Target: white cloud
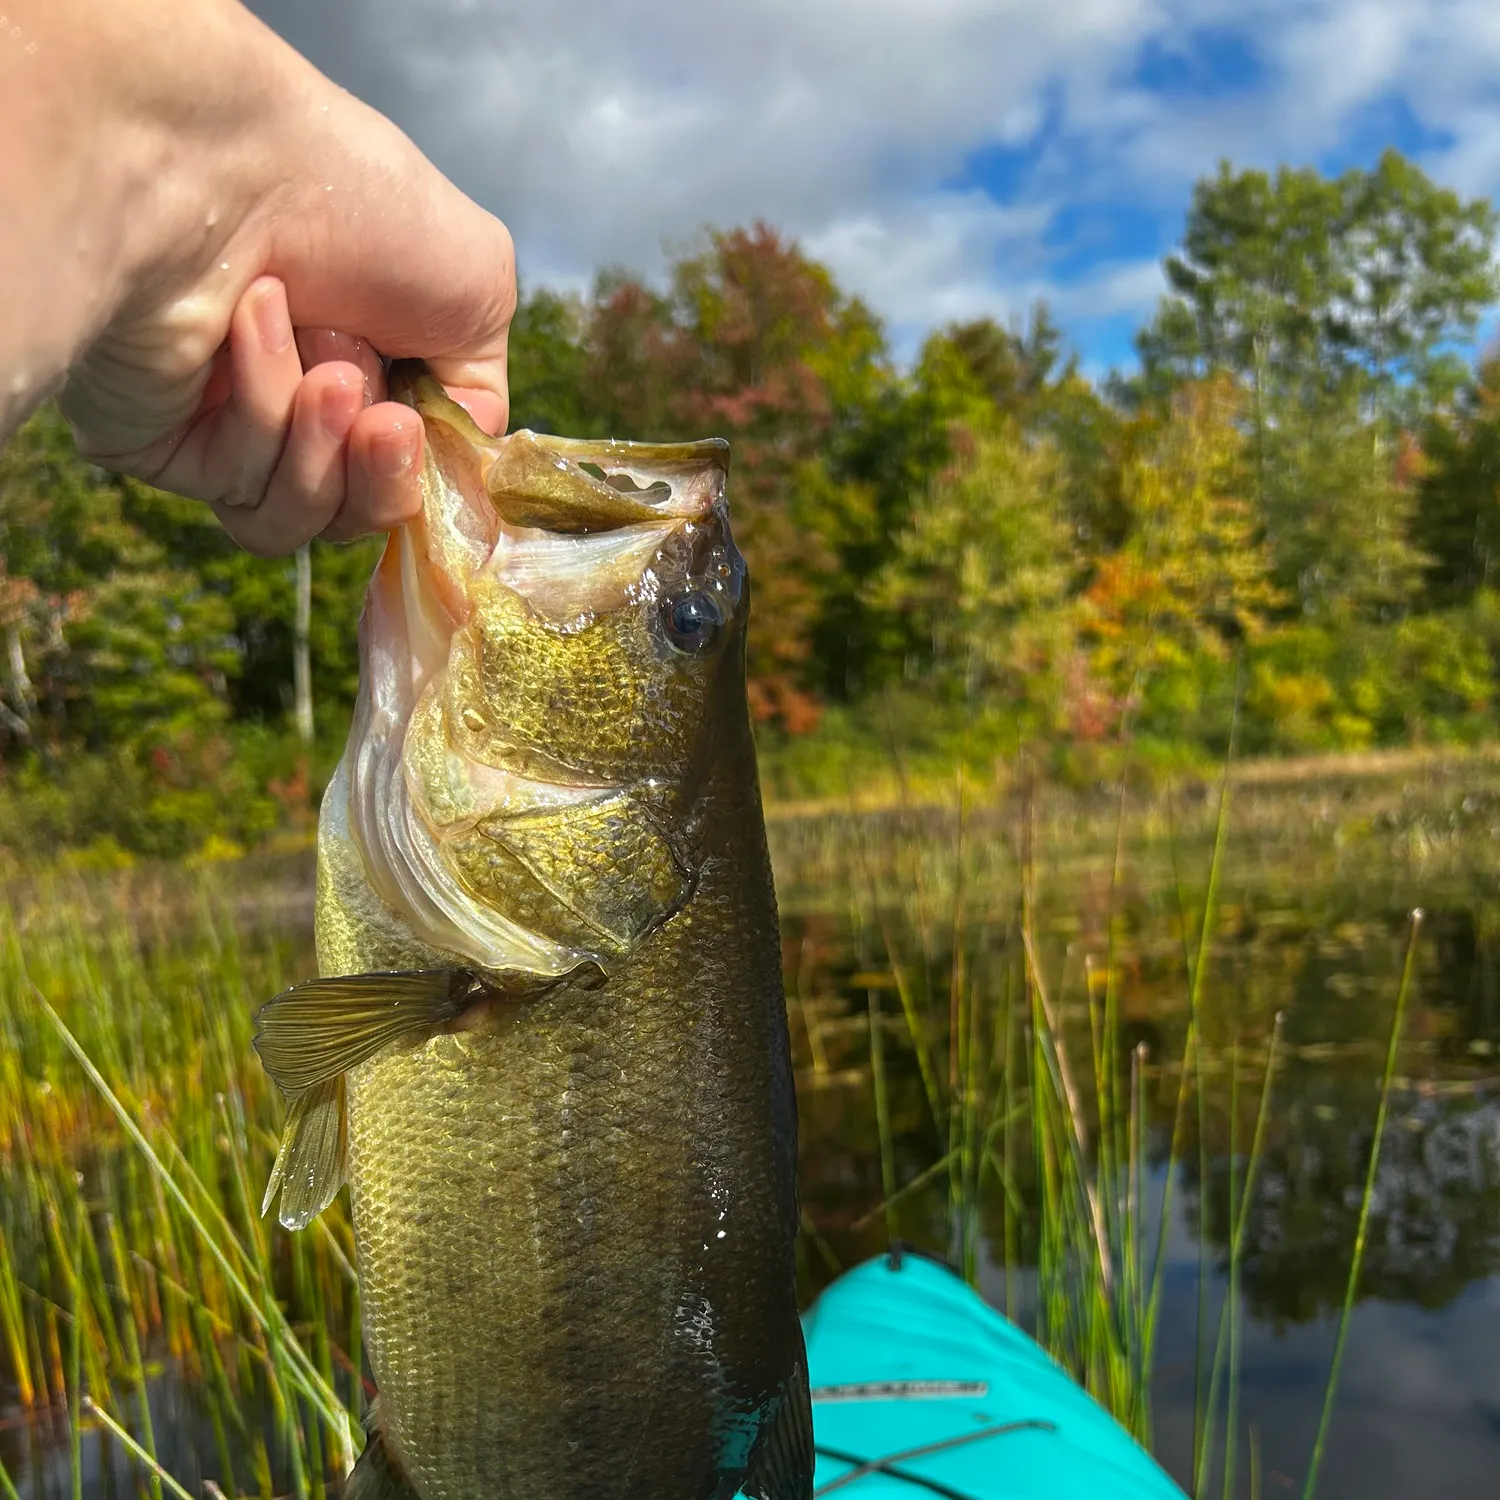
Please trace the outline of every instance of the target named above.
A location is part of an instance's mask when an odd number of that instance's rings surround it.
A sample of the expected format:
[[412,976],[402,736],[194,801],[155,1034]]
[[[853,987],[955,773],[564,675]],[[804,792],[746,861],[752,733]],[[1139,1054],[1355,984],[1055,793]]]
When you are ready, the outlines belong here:
[[1017,298],[995,275],[1002,257],[1015,261],[1038,260],[1036,246],[1047,227],[1051,212],[1043,205],[1004,208],[979,191],[937,195],[836,221],[805,236],[807,252],[838,269],[843,284],[862,295],[898,329],[921,329],[943,322],[989,315],[1003,317],[1016,309]]
[[[1431,162],[1470,192],[1500,187],[1500,7],[1491,0],[849,0],[329,0],[253,0],[256,8],[326,69],[400,122],[452,177],[512,225],[525,278],[576,283],[603,262],[657,271],[664,240],[682,243],[705,223],[743,223],[760,216],[800,237],[900,330],[989,311],[1003,315],[1040,291],[1079,324],[1151,306],[1160,285],[1137,245],[1100,248],[1101,263],[1062,275],[1055,214],[1087,200],[1134,205],[1160,216],[1166,238],[1175,232],[1191,181],[1225,155],[1243,163],[1305,162],[1339,147],[1362,110],[1399,98],[1425,126],[1454,138]],[[1142,86],[1135,70],[1144,46],[1189,54],[1196,29],[1233,28],[1251,40],[1264,70],[1251,88],[1178,97]],[[1004,202],[944,188],[982,148],[1033,149]]]
[[1153,259],[1099,264],[1083,282],[1057,288],[1051,292],[1039,289],[1037,295],[1046,297],[1058,313],[1065,317],[1091,320],[1116,317],[1125,314],[1149,313],[1167,288],[1160,261]]

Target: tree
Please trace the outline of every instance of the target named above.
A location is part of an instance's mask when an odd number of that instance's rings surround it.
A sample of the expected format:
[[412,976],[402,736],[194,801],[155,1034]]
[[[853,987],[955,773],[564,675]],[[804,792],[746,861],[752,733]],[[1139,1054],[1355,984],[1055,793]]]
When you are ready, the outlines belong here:
[[971,701],[986,693],[1029,715],[1033,727],[1050,718],[1058,697],[1055,676],[1072,641],[1067,605],[1071,581],[1063,465],[1054,445],[1047,439],[1027,439],[1015,419],[991,411],[955,428],[951,461],[934,479],[897,541],[895,554],[870,587],[872,603],[885,611],[898,631],[900,648],[948,692]]
[[1500,582],[1500,357],[1485,359],[1452,410],[1433,412],[1422,431],[1423,467],[1417,490],[1415,537],[1426,555],[1428,588],[1436,602],[1458,602]]
[[1274,419],[1276,403],[1358,384],[1371,412],[1393,422],[1451,392],[1463,370],[1444,346],[1473,332],[1482,309],[1498,295],[1492,252],[1498,218],[1491,204],[1440,188],[1398,152],[1387,149],[1372,172],[1352,169],[1331,181],[1310,168],[1235,172],[1227,162],[1194,189],[1181,249],[1164,263],[1171,290],[1153,322],[1137,337],[1146,389],[1160,392],[1188,377],[1224,367],[1246,382],[1254,393],[1250,417],[1258,429]]
[[1008,328],[989,318],[953,324],[926,340],[920,360],[931,382],[940,366],[947,365],[946,384],[967,385],[1003,414],[1023,418],[1037,409],[1045,395],[1076,372],[1076,358],[1064,356],[1063,336],[1044,301],[1035,304],[1025,322],[1014,320]]
[[1417,593],[1426,559],[1411,537],[1416,500],[1411,443],[1402,432],[1387,441],[1376,426],[1361,419],[1357,394],[1333,388],[1302,403],[1288,403],[1263,437],[1261,451],[1261,512],[1274,557],[1274,577],[1299,618],[1341,622],[1394,619],[1405,612]]
[[1410,534],[1414,499],[1401,467],[1411,447],[1404,434],[1418,414],[1447,401],[1457,386],[1462,367],[1446,346],[1474,329],[1480,311],[1499,291],[1491,258],[1497,220],[1492,206],[1439,187],[1396,151],[1386,151],[1372,171],[1353,169],[1332,180],[1310,169],[1236,172],[1226,163],[1195,188],[1181,249],[1165,261],[1171,292],[1138,340],[1143,372],[1135,394],[1160,399],[1180,382],[1225,369],[1243,385],[1249,398],[1243,418],[1250,436],[1248,492],[1274,543],[1278,582],[1301,614],[1387,619],[1408,607],[1424,561]]
[[[1164,417],[1144,412],[1125,432],[1120,464],[1120,491],[1130,527],[1122,547],[1100,559],[1082,602],[1085,633],[1092,643],[1093,668],[1123,702],[1132,691],[1171,696],[1180,684],[1187,693],[1204,668],[1219,674],[1239,643],[1260,635],[1280,600],[1271,578],[1272,560],[1246,498],[1246,445],[1240,421],[1244,397],[1230,377],[1221,375],[1182,386]],[[1180,696],[1173,700],[1179,709],[1190,706]]]
[[586,324],[582,395],[583,406],[600,434],[631,440],[674,440],[706,435],[688,431],[689,420],[682,408],[684,386],[696,378],[695,357],[672,300],[622,272],[604,272],[597,278]]
[[507,369],[510,392],[510,430],[526,429],[555,435],[589,437],[603,435],[595,429],[595,414],[587,408],[585,386],[587,310],[581,299],[539,288],[520,299],[509,337]]

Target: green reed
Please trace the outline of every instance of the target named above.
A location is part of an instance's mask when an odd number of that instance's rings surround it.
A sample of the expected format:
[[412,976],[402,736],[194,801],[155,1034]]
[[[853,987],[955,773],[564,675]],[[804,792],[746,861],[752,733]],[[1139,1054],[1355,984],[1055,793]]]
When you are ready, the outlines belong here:
[[[262,1222],[256,1210],[282,1112],[250,1049],[252,1010],[307,962],[307,939],[249,929],[226,881],[180,872],[157,887],[130,881],[51,881],[0,909],[0,1221],[0,1358],[21,1402],[43,1428],[64,1421],[73,1496],[81,1495],[84,1440],[100,1445],[101,1461],[124,1460],[152,1500],[182,1487],[163,1464],[150,1396],[164,1374],[194,1393],[193,1410],[211,1434],[216,1485],[228,1496],[290,1492],[319,1500],[328,1475],[346,1472],[354,1453],[353,1421],[361,1409],[358,1353],[338,1349],[358,1320],[349,1224],[336,1209],[309,1235],[294,1237]],[[39,1465],[30,1492],[45,1494]],[[198,1461],[177,1442],[177,1462]]]
[[1337,1333],[1333,1359],[1303,1493],[1303,1500],[1312,1500],[1321,1466],[1354,1302],[1363,1261],[1368,1226],[1402,1033],[1411,987],[1423,914],[1419,908],[1412,913],[1408,943],[1382,1077],[1378,1109],[1370,1150],[1355,1239]]
[[[853,945],[858,966],[831,999],[812,937],[788,966],[788,999],[812,1149],[822,1097],[863,1095],[878,1155],[879,1185],[840,1228],[805,1211],[807,1260],[824,1280],[867,1235],[931,1242],[974,1282],[999,1274],[998,1301],[1144,1443],[1152,1441],[1151,1387],[1162,1308],[1168,1222],[1193,1157],[1206,1184],[1212,1070],[1230,1060],[1228,1290],[1216,1311],[1202,1302],[1195,1492],[1235,1494],[1242,1253],[1266,1131],[1274,1113],[1280,1025],[1229,1043],[1208,979],[1229,826],[1227,785],[1172,850],[1185,864],[1201,850],[1198,902],[1175,880],[1186,1031],[1175,1057],[1124,1045],[1120,894],[1129,860],[1160,818],[1121,795],[1104,804],[1109,895],[1102,935],[1057,954],[1040,892],[1074,879],[1064,815],[1024,792],[1003,806],[978,804],[963,788],[948,810],[906,806],[874,816],[834,815],[772,826],[784,905],[800,913],[826,911]],[[46,1444],[68,1450],[70,1492],[78,1496],[88,1451],[143,1495],[322,1499],[352,1463],[365,1396],[352,1236],[342,1200],[297,1236],[258,1215],[282,1110],[250,1047],[254,1006],[311,968],[305,868],[229,870],[41,880],[0,905],[0,1371]],[[168,1386],[187,1390],[203,1439],[189,1447],[152,1406]],[[1150,1090],[1169,1093],[1164,1175],[1152,1192]],[[0,1469],[0,1500],[54,1500],[39,1462],[19,1477]],[[1237,1126],[1241,1095],[1258,1100],[1253,1130]],[[1251,1495],[1258,1493],[1259,1444],[1250,1432]],[[1199,1214],[1200,1254],[1208,1283],[1208,1230]],[[1376,1147],[1393,1076],[1389,1053]]]
[[[1169,806],[1166,822],[1177,907],[1185,1033],[1176,1057],[1154,1058],[1123,1044],[1117,902],[1138,814],[1116,798],[1102,951],[1048,958],[1040,929],[1038,807],[1026,791],[976,824],[961,793],[943,817],[919,806],[835,821],[842,848],[817,847],[810,828],[778,829],[782,869],[789,843],[818,871],[815,889],[842,891],[860,947],[870,1098],[879,1153],[880,1200],[847,1226],[850,1237],[882,1221],[887,1239],[915,1239],[943,1252],[977,1286],[987,1265],[1002,1278],[1003,1304],[1135,1437],[1152,1446],[1151,1391],[1162,1308],[1168,1232],[1190,1150],[1205,1192],[1211,1168],[1212,1078],[1228,1067],[1228,1243],[1222,1295],[1214,1305],[1208,1214],[1199,1209],[1196,1404],[1190,1488],[1197,1497],[1238,1495],[1247,1461],[1252,1498],[1261,1494],[1259,1438],[1252,1428],[1241,1460],[1240,1361],[1245,1243],[1272,1120],[1283,1029],[1280,1010],[1260,1036],[1240,1036],[1238,1020],[1212,995],[1209,976],[1231,825],[1230,777],[1227,771],[1197,839],[1178,843]],[[930,1160],[914,1169],[899,1149],[893,1074],[904,1056],[923,1115]],[[1156,1203],[1148,1203],[1147,1072],[1175,1086]],[[841,1023],[811,999],[800,971],[796,1009],[820,1079],[838,1078],[829,1043]],[[1304,1500],[1314,1492],[1362,1247],[1362,1229]],[[1210,836],[1196,904],[1180,866]],[[1383,1131],[1395,1056],[1393,1032],[1376,1130]],[[1396,1011],[1398,1032],[1412,972],[1409,951]],[[1367,1219],[1375,1182],[1372,1153],[1360,1224]],[[1254,1100],[1253,1127],[1240,1131],[1245,1099]]]

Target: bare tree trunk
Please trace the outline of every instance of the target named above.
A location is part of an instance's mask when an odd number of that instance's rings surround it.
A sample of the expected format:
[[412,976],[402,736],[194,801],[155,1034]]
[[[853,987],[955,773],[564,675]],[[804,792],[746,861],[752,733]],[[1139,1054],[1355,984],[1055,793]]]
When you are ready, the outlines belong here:
[[312,566],[309,543],[296,552],[296,588],[294,638],[294,685],[295,703],[294,716],[299,739],[305,744],[312,743],[314,732],[310,654],[310,638]]
[[16,712],[5,715],[6,726],[19,737],[29,740],[31,736],[30,722],[35,706],[35,695],[26,665],[20,630],[20,620],[12,619],[5,627],[9,687]]

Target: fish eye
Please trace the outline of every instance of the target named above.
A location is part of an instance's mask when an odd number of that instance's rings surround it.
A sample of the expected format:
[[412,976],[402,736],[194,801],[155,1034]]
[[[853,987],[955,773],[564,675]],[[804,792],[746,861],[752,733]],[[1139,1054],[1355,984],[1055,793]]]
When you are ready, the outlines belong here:
[[669,641],[675,649],[686,654],[697,654],[709,648],[716,640],[723,624],[723,616],[717,601],[705,591],[695,589],[669,598],[662,605],[662,623]]

